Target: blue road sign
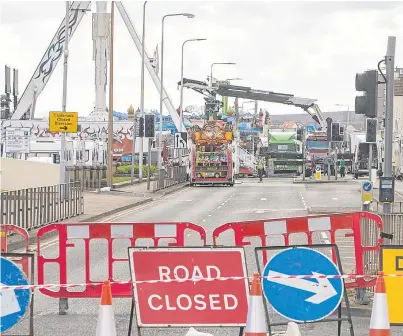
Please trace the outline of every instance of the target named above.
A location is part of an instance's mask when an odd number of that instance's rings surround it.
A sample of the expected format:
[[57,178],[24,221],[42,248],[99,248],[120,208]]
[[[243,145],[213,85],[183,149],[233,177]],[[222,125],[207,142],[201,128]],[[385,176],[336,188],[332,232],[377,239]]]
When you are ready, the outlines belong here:
[[324,278],[316,279],[306,279],[288,278],[285,276],[294,275],[340,275],[338,268],[329,258],[320,252],[306,248],[299,247],[284,250],[274,256],[266,265],[264,269],[263,276],[282,276],[277,278],[263,278],[262,287],[266,298],[276,312],[287,319],[299,322],[309,322],[318,321],[328,316],[337,309],[343,297],[344,288],[343,279],[337,279]]
[[[29,308],[31,297],[31,290],[27,289],[19,289],[15,290],[11,289],[5,289],[0,291],[0,333],[6,331],[14,326],[22,319]],[[30,285],[23,271],[13,262],[3,257],[0,257],[0,267],[1,271],[0,276],[0,285],[5,286]]]
[[370,192],[372,189],[372,183],[369,181],[365,181],[364,183],[363,181],[362,187],[365,192]]
[[316,170],[317,172],[321,171],[321,167],[320,166],[316,166]]

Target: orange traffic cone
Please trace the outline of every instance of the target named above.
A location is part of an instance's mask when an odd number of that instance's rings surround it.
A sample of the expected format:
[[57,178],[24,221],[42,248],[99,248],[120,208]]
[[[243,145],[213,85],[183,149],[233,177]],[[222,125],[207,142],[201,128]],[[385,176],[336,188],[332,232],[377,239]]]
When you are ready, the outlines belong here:
[[105,280],[102,289],[101,300],[101,304],[99,310],[98,320],[97,323],[96,336],[116,336],[116,327],[112,303],[112,299],[111,286],[109,280]]
[[265,318],[265,313],[262,294],[261,283],[258,273],[254,273],[252,283],[249,300],[247,320],[245,331],[245,336],[267,336],[267,330]]
[[391,336],[390,329],[387,299],[385,287],[385,282],[383,276],[383,272],[379,272],[378,275],[372,309],[370,325],[369,336]]

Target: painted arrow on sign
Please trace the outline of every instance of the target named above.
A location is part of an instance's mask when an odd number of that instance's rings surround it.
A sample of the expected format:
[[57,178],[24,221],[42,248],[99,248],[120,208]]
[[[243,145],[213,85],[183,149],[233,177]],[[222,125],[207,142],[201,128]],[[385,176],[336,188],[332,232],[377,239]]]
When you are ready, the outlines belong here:
[[[317,282],[310,281],[305,279],[291,278],[287,278],[288,275],[277,272],[269,270],[268,276],[278,276],[282,278],[268,278],[268,281],[309,292],[314,293],[314,295],[304,301],[314,304],[320,304],[333,297],[338,294],[334,287],[332,285],[327,278],[316,278]],[[323,276],[322,274],[315,272],[311,272],[315,276]]]
[[60,129],[68,130],[66,129],[68,129],[67,126],[63,126],[65,127],[60,127]]
[[[0,302],[1,300],[0,307],[1,308],[0,315],[2,317],[7,316],[21,311],[21,307],[20,306],[14,290],[12,289],[5,289],[0,292]],[[1,286],[5,286],[4,284],[0,283]]]

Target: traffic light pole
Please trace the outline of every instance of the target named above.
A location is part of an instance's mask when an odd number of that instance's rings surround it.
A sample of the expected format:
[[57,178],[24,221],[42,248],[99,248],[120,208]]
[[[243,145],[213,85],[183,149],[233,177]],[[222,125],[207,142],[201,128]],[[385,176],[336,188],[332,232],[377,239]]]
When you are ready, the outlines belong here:
[[[136,126],[137,118],[137,113],[134,114],[133,129],[133,136],[132,151],[131,170],[131,185],[135,184],[134,183],[134,171],[135,161],[135,157],[136,149],[135,151],[136,139],[136,130],[137,124]],[[138,164],[139,170],[139,180],[140,178],[140,169],[142,169],[142,166],[140,166],[140,162],[142,162],[142,157],[143,156],[139,157],[139,166]]]
[[[387,50],[385,58],[386,70],[387,83],[386,84],[386,101],[385,124],[385,168],[384,177],[392,177],[392,152],[393,130],[393,110],[394,88],[394,64],[396,41],[396,37],[390,35],[388,38]],[[386,215],[391,213],[391,203],[384,203],[383,210]]]
[[369,180],[372,184],[372,173],[373,157],[373,144],[371,143],[369,143],[369,155],[368,162],[369,176]]

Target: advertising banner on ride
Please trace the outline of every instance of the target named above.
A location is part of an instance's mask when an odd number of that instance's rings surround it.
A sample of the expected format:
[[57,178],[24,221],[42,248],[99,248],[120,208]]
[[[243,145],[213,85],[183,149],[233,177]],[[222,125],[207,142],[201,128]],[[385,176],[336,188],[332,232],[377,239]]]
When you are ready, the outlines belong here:
[[248,305],[248,283],[244,249],[235,247],[217,248],[206,247],[190,248],[134,248],[129,248],[130,269],[133,282],[133,291],[137,314],[137,323],[139,327],[150,326],[244,326],[246,322]]

